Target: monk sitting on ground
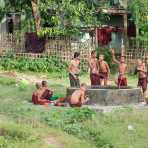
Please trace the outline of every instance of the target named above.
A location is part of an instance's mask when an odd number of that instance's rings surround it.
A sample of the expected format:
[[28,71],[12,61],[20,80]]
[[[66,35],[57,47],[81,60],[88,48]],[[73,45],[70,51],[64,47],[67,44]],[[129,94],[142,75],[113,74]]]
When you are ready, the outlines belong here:
[[54,91],[51,91],[48,87],[47,81],[42,81],[42,90],[43,92],[41,98],[45,99],[50,100],[51,96],[52,98],[53,92]]
[[104,55],[100,55],[99,58],[99,73],[101,86],[105,85],[105,87],[108,83],[109,76],[110,72],[110,69],[107,62],[104,60]]
[[[146,95],[147,85],[147,78],[145,66],[144,62],[141,61],[143,60],[138,59],[137,64],[138,79],[138,86],[142,88],[143,94],[143,98],[146,99]],[[146,103],[146,100],[145,101]]]
[[125,62],[125,58],[123,52],[121,54],[120,61],[118,61],[115,57],[115,53],[114,49],[111,49],[113,62],[116,62],[114,63],[118,64],[118,71],[119,73],[117,82],[116,82],[119,88],[122,87],[127,87],[127,79],[125,73],[126,75],[127,65]]
[[61,98],[57,98],[57,99],[53,101],[51,100],[53,96],[54,98],[53,94],[53,90],[52,92],[51,89],[49,89],[47,82],[48,81],[42,81],[42,92],[43,90],[41,98],[44,99],[50,100],[52,104],[53,102],[53,105],[58,106],[65,106],[65,104],[66,98],[62,97]]
[[96,86],[100,85],[99,69],[98,62],[98,61],[96,57],[96,52],[94,49],[91,53],[91,58],[90,56],[88,63],[89,61],[90,73],[91,86]]
[[43,93],[42,87],[40,83],[36,83],[36,88],[38,89],[34,92],[33,93],[32,97],[32,101],[34,104],[41,105],[47,105],[51,102],[47,100],[42,98],[41,97]]
[[74,91],[71,97],[70,98],[69,103],[71,107],[81,107],[84,103],[88,101],[89,100],[85,98],[85,94],[87,86],[85,85],[87,84],[82,83],[80,87],[80,89]]

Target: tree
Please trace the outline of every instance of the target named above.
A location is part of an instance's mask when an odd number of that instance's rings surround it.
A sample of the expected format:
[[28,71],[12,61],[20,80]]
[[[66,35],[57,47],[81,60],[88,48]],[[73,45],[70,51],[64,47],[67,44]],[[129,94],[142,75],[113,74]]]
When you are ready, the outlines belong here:
[[[42,28],[41,34],[52,34],[53,32],[58,34],[59,33],[73,34],[79,32],[79,28],[81,27],[96,26],[100,25],[100,19],[99,21],[100,16],[96,12],[98,5],[96,5],[97,0],[53,0],[40,0],[40,1],[39,7],[42,20],[41,18],[41,23],[44,27],[44,23],[45,25],[46,23],[45,28]],[[51,13],[54,12],[55,12],[55,14]]]
[[37,35],[40,30],[41,26],[40,27],[41,23],[40,25],[41,21],[41,20],[38,8],[39,3],[38,0],[31,0],[32,10],[32,14],[34,18],[36,31],[37,33]]
[[68,35],[76,34],[79,32],[79,28],[81,27],[96,26],[100,25],[100,20],[104,19],[104,16],[103,18],[101,13],[101,15],[96,13],[96,10],[100,3],[99,0],[19,0],[0,0],[1,1],[6,5],[3,9],[0,5],[0,12],[4,12],[0,14],[1,19],[3,17],[2,16],[8,12],[12,11],[13,12],[21,12],[26,15],[24,21],[25,19],[24,27],[27,23],[27,21],[32,22],[32,21],[34,17],[34,25],[37,33],[41,35],[49,34],[50,35],[60,35],[58,34],[65,35],[63,34]]
[[133,19],[136,25],[137,29],[136,34],[137,32],[137,36],[139,36],[139,30],[142,29],[146,24],[147,26],[148,18],[148,0],[129,0],[128,7],[129,9],[132,13]]

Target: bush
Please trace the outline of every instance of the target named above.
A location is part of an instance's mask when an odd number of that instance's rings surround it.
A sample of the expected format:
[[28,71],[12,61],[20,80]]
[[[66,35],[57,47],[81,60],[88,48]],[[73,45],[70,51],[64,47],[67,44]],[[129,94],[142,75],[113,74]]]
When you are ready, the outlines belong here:
[[36,59],[25,57],[16,57],[12,55],[8,55],[5,57],[1,57],[0,68],[3,70],[14,70],[23,72],[27,71],[38,72],[46,72],[55,73],[59,73],[59,77],[63,77],[67,75],[67,70],[68,64],[65,62],[61,62],[61,59],[57,57],[57,58],[51,56],[50,58],[45,56],[45,57],[43,56],[42,58]]
[[27,80],[21,80],[19,83],[19,90],[23,90],[21,91],[27,90],[29,83]]

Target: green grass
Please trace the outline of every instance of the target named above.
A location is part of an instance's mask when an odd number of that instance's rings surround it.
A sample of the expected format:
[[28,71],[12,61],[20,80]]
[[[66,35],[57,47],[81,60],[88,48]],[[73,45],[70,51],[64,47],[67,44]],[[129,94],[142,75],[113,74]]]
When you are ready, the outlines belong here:
[[[147,141],[148,133],[147,125],[148,121],[147,114],[148,114],[148,110],[138,111],[139,110],[125,108],[125,109],[109,113],[107,113],[103,115],[98,115],[98,117],[93,120],[95,121],[89,121],[85,123],[85,125],[89,130],[89,128],[92,129],[92,126],[95,126],[96,130],[102,129],[101,130],[102,136],[100,137],[108,139],[108,141],[113,144],[115,148],[129,148],[129,145],[132,145],[133,148],[147,148],[148,146],[148,139]],[[131,125],[132,125],[134,129],[133,131],[128,130],[128,126]]]
[[[15,79],[0,77],[0,91],[0,129],[5,129],[6,132],[3,136],[0,131],[0,144],[4,144],[9,148],[19,148],[21,145],[21,148],[36,148],[41,147],[46,148],[52,148],[55,143],[51,140],[48,141],[48,137],[55,140],[57,145],[59,145],[63,148],[83,148],[81,147],[90,148],[111,148],[112,145],[115,148],[129,148],[129,144],[134,148],[148,148],[148,127],[147,129],[148,121],[148,110],[138,110],[134,109],[130,106],[123,109],[116,110],[110,113],[99,113],[95,114],[90,110],[84,108],[79,110],[80,109],[63,108],[49,107],[49,109],[45,108],[46,107],[32,105],[31,100],[32,91],[36,90],[33,85],[29,84],[24,89],[20,89],[19,82],[17,86]],[[56,94],[60,96],[65,96],[66,88],[68,84],[68,79],[63,78],[59,79],[52,78],[52,74],[48,79],[49,84]],[[136,77],[130,76],[129,79],[130,85],[136,86]],[[81,80],[89,84],[89,75],[85,76],[81,76]],[[128,125],[132,125],[135,129],[131,131],[128,130]]]
[[3,85],[7,85],[16,84],[16,80],[13,78],[6,77],[4,76],[0,76],[0,84]]
[[[5,128],[8,132],[8,133],[4,138],[3,135],[0,139],[0,144],[2,144],[11,147],[19,148],[21,144],[21,148],[27,148],[29,147],[34,148],[38,146],[42,143],[44,138],[41,139],[41,138],[36,141],[31,141],[31,143],[24,137],[22,141],[19,139],[14,139],[14,137],[13,136],[9,136],[9,133],[13,132],[16,136],[18,132],[22,136],[24,131],[26,135],[31,135],[33,136],[37,134],[36,130],[40,130],[44,137],[45,135],[46,137],[47,130],[49,133],[49,137],[54,137],[58,142],[59,140],[59,145],[62,145],[62,147],[80,148],[80,147],[84,146],[87,148],[91,147],[91,146],[87,141],[78,139],[77,137],[67,135],[67,134],[62,132],[57,129],[50,129],[47,125],[47,123],[43,122],[45,115],[47,116],[50,111],[45,108],[46,107],[32,105],[31,101],[31,97],[32,93],[35,89],[35,87],[31,85],[29,85],[24,89],[20,89],[19,84],[19,82],[18,85],[11,83],[3,83],[2,85],[0,84],[1,93],[0,94],[0,115],[4,115],[0,117],[1,121],[0,122],[0,127],[4,128],[3,125],[5,125]],[[65,96],[65,93],[62,88],[66,86],[56,83],[52,85],[51,86],[59,96]],[[42,125],[43,127],[33,128],[34,124],[35,121],[35,127],[38,123]],[[4,120],[4,117],[8,117],[11,122],[7,121],[9,120]],[[57,108],[53,108],[53,109],[55,113],[58,109]],[[26,127],[30,130],[24,130],[25,126]],[[19,126],[17,122],[22,122]],[[46,128],[45,130],[41,128]],[[38,136],[41,137],[41,135]],[[60,92],[59,94],[57,93]],[[66,141],[64,140],[67,139]]]
[[[41,137],[41,131],[40,134],[35,133],[35,130],[34,130],[29,127],[25,125],[20,124],[11,122],[12,121],[7,122],[9,121],[1,121],[0,126],[1,127],[0,130],[1,131],[0,138],[0,143],[2,146],[3,147],[11,147],[9,148],[13,147],[17,148],[21,147],[24,148],[31,147],[33,148],[38,147],[38,146],[43,144],[43,143],[40,137]],[[37,128],[36,129],[37,131]]]
[[21,120],[15,121],[5,115],[1,115],[0,118],[0,145],[1,147],[12,148],[29,148],[52,148],[55,146],[59,146],[64,148],[68,147],[75,148],[79,148],[83,146],[87,147],[85,148],[89,148],[92,146],[84,140],[81,140],[71,135],[67,135],[67,134],[62,132],[57,129],[50,128],[47,126],[39,122],[31,123],[33,124],[28,124],[24,122]]
[[138,80],[137,76],[133,75],[135,76],[131,75],[129,76],[128,77],[128,82],[130,86],[137,87],[138,81]]

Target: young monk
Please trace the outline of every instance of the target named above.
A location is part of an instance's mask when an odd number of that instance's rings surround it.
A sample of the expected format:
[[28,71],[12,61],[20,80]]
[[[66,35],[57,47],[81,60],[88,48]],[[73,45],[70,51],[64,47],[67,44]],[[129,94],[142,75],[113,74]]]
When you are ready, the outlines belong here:
[[76,52],[74,54],[74,58],[75,59],[71,60],[68,70],[69,72],[70,86],[73,87],[80,87],[80,83],[78,75],[79,75],[80,69],[79,71],[80,58],[79,60],[80,53]]
[[70,98],[69,103],[71,107],[81,107],[84,103],[88,101],[89,100],[85,99],[85,95],[86,89],[87,87],[85,83],[82,83],[79,90],[75,90]]
[[90,73],[91,86],[96,86],[100,85],[99,70],[98,62],[96,56],[96,52],[94,49],[91,53],[91,58],[90,56],[88,63],[89,61]]
[[138,79],[138,87],[139,85],[142,89],[143,93],[143,98],[146,99],[146,95],[147,85],[147,76],[144,62],[141,61],[143,60],[138,59],[137,61],[137,65]]
[[115,61],[116,65],[117,63],[119,67],[118,68],[118,74],[119,72],[118,77],[117,82],[116,82],[119,88],[122,87],[126,87],[127,85],[127,80],[126,76],[127,64],[125,62],[125,58],[123,53],[124,53],[122,50],[120,60],[119,62],[115,57],[115,53],[114,49],[111,49],[112,55],[112,59],[114,63]]
[[99,58],[99,73],[101,86],[105,85],[105,87],[108,83],[109,76],[110,72],[110,69],[108,64],[104,59],[104,55],[100,55]]
[[41,98],[45,99],[50,100],[51,96],[52,98],[53,92],[53,91],[48,88],[48,86],[47,81],[42,81],[42,90],[43,92]]
[[32,97],[32,101],[34,104],[43,105],[48,105],[50,102],[51,101],[41,98],[43,92],[42,87],[40,83],[36,83],[36,88],[38,89],[34,92],[33,93]]

